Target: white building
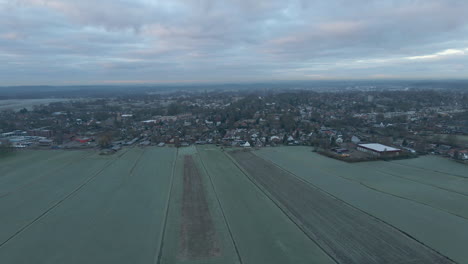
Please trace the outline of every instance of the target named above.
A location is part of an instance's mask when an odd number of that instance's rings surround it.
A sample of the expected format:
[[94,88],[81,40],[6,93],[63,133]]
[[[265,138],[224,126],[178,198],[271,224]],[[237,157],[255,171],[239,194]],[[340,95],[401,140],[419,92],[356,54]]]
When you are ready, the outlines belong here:
[[377,143],[370,143],[368,144],[359,144],[357,148],[357,150],[376,156],[380,157],[383,156],[397,156],[401,153],[401,149],[399,149],[384,145]]

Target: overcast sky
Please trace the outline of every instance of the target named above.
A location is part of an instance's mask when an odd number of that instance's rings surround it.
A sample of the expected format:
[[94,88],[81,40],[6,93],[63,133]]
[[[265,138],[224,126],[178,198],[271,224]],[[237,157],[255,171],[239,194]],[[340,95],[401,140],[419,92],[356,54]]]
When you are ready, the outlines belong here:
[[47,84],[73,85],[78,84],[210,82],[327,79],[422,78],[468,78],[468,0],[319,0],[288,1],[284,0],[99,0],[0,0],[0,85]]

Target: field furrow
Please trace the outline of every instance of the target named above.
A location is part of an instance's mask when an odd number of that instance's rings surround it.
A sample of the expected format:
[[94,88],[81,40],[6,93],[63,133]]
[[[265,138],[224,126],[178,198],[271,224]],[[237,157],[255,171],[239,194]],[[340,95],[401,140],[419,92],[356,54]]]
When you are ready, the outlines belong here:
[[[459,164],[447,170],[447,161],[430,157],[392,162],[369,162],[353,164],[338,161],[311,152],[310,148],[294,147],[265,148],[257,151],[225,151],[212,145],[179,148],[163,147],[125,147],[113,155],[99,155],[96,151],[68,150],[19,151],[0,158],[0,263],[29,264],[133,263],[146,264],[260,264],[405,263],[451,263],[451,259],[460,263],[468,263],[468,219],[467,181]],[[426,169],[421,167],[425,161],[434,163]]]
[[163,240],[162,254],[157,263],[169,264],[180,263],[239,263],[239,258],[237,254],[231,237],[220,207],[217,201],[216,196],[207,176],[202,168],[195,148],[187,148],[180,151],[177,159],[175,171],[173,188],[171,194],[169,208],[168,219]]
[[220,255],[219,243],[211,214],[209,209],[205,191],[201,176],[197,169],[191,156],[187,155],[184,159],[183,194],[182,209],[182,223],[180,235],[181,239],[180,244],[179,257],[186,259],[208,258]]
[[403,263],[410,260],[414,263],[452,263],[452,262],[385,223],[360,211],[325,193],[307,184],[285,171],[249,152],[232,152],[231,154],[250,176],[264,188],[305,227],[309,235],[340,263]]
[[310,240],[276,205],[253,184],[248,180],[239,168],[226,156],[218,148],[200,147],[199,152],[204,165],[212,180],[222,206],[243,263],[248,264],[267,263],[271,264],[296,263],[336,263],[321,250],[314,241]]
[[[292,173],[305,181],[359,209],[384,221],[408,234],[431,248],[460,263],[468,263],[468,253],[463,245],[468,244],[468,221],[464,219],[433,207],[418,203],[366,187],[358,181],[349,179],[353,177],[360,177],[364,174],[370,173],[370,179],[374,169],[370,168],[353,171],[352,166],[362,166],[358,164],[350,164],[334,160],[311,152],[310,148],[300,147],[279,148],[263,149],[254,153],[276,164]],[[420,193],[420,197],[430,201],[444,197],[438,197],[424,189],[423,185],[412,185],[411,192]],[[379,184],[391,186],[395,184],[391,176]],[[463,204],[455,200],[453,204],[461,204],[464,209]],[[408,161],[415,161],[418,159],[412,159]],[[379,167],[378,162],[374,166]]]
[[[124,156],[114,156],[115,161],[103,170],[93,179],[82,188],[36,221],[0,248],[0,259],[2,263],[146,263],[153,263],[161,238],[161,234],[171,175],[171,168],[175,152],[169,149],[149,149],[145,151],[137,149],[130,149]],[[72,167],[77,176],[86,173],[85,164],[80,167]],[[45,189],[53,192],[61,188],[51,181]],[[61,176],[73,177],[73,173],[70,171]],[[16,215],[16,221],[21,221],[22,215]],[[12,208],[11,214],[15,216],[16,210]],[[30,200],[26,205],[34,206]]]

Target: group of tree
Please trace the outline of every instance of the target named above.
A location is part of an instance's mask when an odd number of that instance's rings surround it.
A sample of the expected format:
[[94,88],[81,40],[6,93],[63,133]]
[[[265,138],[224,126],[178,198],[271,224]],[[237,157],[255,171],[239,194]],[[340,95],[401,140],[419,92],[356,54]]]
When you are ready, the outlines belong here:
[[111,147],[112,143],[112,134],[108,132],[108,133],[103,134],[99,139],[98,141],[98,145],[102,148],[106,148]]

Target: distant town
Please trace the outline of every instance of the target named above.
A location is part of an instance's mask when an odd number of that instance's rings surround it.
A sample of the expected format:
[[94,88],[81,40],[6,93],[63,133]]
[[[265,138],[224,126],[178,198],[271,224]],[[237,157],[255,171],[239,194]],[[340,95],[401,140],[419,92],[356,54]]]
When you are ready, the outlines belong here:
[[17,109],[4,108],[0,113],[0,147],[4,152],[26,149],[97,149],[103,154],[111,154],[126,146],[168,146],[181,147],[197,144],[215,144],[223,148],[232,147],[259,148],[283,145],[305,145],[324,155],[348,161],[357,161],[387,158],[406,158],[426,154],[439,155],[462,161],[468,161],[468,91],[461,89],[410,89],[403,87],[391,89],[370,89],[362,88],[334,91],[317,91],[302,89],[288,90],[274,89],[212,90],[180,91],[159,93],[145,92],[129,94],[75,98]]

